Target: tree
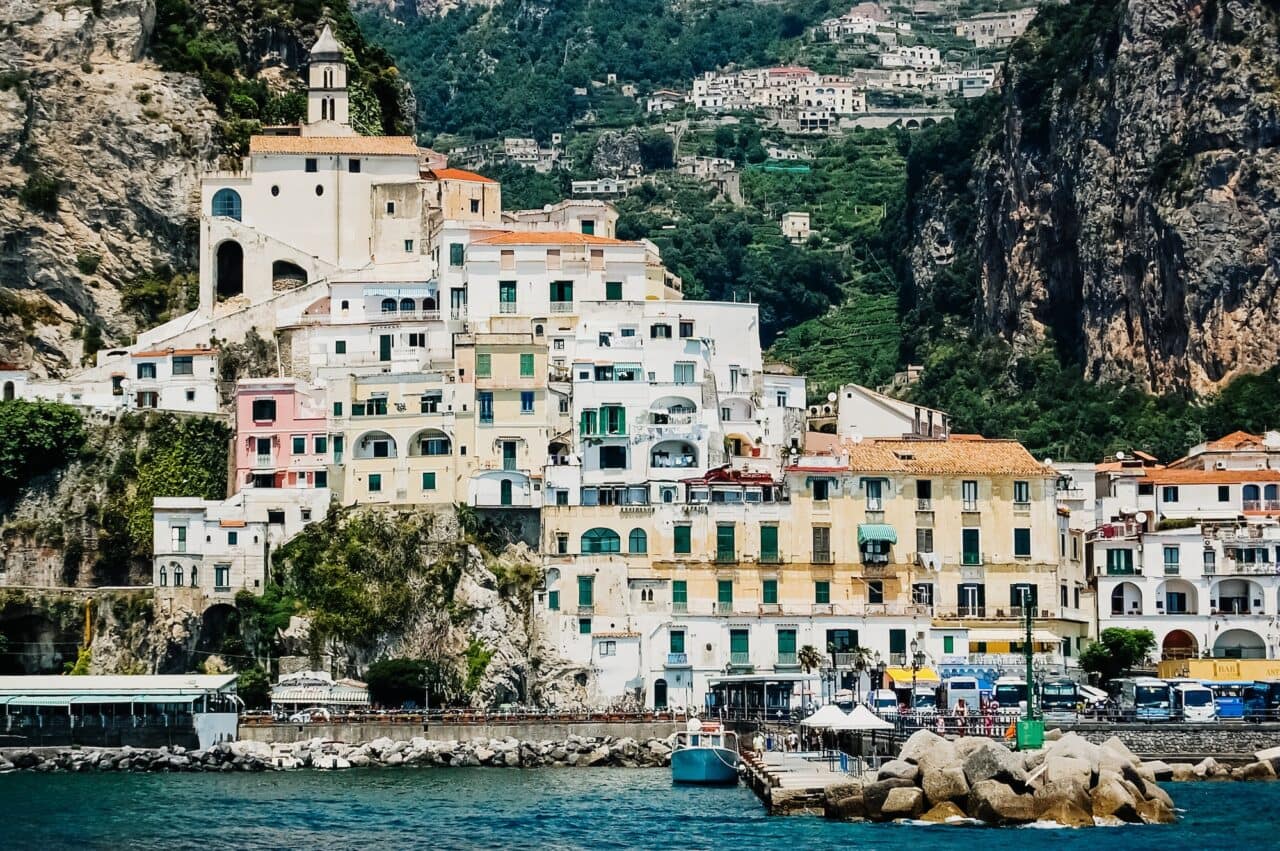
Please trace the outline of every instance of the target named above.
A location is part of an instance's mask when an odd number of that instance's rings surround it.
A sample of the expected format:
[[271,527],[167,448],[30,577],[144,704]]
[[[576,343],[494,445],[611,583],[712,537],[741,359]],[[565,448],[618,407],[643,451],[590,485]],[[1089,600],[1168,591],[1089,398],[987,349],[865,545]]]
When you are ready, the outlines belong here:
[[237,693],[248,709],[264,709],[269,706],[270,694],[270,684],[268,675],[262,668],[255,666],[240,673],[237,680]]
[[1151,629],[1129,629],[1113,627],[1103,630],[1098,640],[1089,645],[1080,655],[1080,664],[1085,670],[1099,674],[1104,683],[1125,673],[1144,660],[1156,648],[1156,641]]
[[[825,659],[824,654],[812,645],[804,645],[799,650],[797,656],[797,660],[802,669],[805,673],[809,673],[821,667]],[[804,687],[804,692],[807,704],[808,690],[808,680]]]
[[0,403],[0,490],[12,496],[33,476],[59,467],[72,457],[84,439],[83,420],[77,409],[58,403],[39,401],[14,400]]
[[429,688],[431,706],[443,706],[457,691],[457,674],[449,670],[443,669],[438,663],[424,659],[394,658],[377,661],[369,666],[365,676],[372,702],[386,707],[399,707],[409,703],[421,706],[424,696],[424,691]]

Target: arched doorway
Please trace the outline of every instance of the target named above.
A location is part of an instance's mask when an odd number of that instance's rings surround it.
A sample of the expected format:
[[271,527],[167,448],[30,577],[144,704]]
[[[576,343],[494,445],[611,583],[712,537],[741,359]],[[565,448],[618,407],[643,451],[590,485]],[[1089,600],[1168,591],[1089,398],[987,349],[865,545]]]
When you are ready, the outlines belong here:
[[654,709],[666,709],[668,704],[668,697],[667,693],[668,689],[667,683],[665,679],[660,678],[655,681],[654,686]]
[[1251,630],[1238,628],[1224,631],[1214,641],[1213,655],[1217,658],[1248,659],[1261,659],[1266,657],[1266,652],[1264,640]]
[[290,289],[307,284],[308,279],[307,272],[301,267],[294,263],[284,260],[275,260],[272,265],[272,271],[273,289],[277,291]]
[[216,250],[216,292],[218,300],[223,300],[242,294],[244,290],[243,269],[244,257],[242,247],[235,241],[228,241],[221,244]]
[[1195,638],[1190,632],[1183,630],[1173,630],[1165,636],[1161,646],[1162,654],[1162,659],[1189,659],[1198,657],[1198,645]]
[[1120,582],[1111,593],[1111,615],[1142,615],[1142,597],[1140,589],[1134,584],[1130,582]]
[[15,386],[13,381],[5,381],[3,389],[3,401],[13,401],[15,397]]
[[511,506],[513,503],[513,482],[509,479],[502,479],[500,482],[500,506]]

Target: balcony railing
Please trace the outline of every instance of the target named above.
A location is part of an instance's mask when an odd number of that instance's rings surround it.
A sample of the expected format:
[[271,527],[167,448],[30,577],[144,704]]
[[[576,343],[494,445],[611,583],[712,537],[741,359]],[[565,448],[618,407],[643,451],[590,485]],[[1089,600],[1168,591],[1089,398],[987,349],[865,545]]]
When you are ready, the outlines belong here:
[[794,667],[798,666],[798,659],[796,651],[779,651],[777,656],[776,667]]
[[688,613],[688,605],[687,601],[672,601],[672,613],[683,614]]
[[778,551],[773,551],[771,552],[761,552],[758,558],[758,563],[763,564],[780,564],[782,560]]
[[500,310],[499,309],[500,314],[517,314],[517,304],[513,302],[501,302],[499,306]]
[[933,511],[932,498],[918,498],[916,502],[916,510],[921,511]]
[[717,551],[715,558],[716,563],[725,564],[736,563],[738,560],[736,553],[732,551]]
[[975,501],[964,500],[962,506],[962,510],[965,512],[978,512],[978,503]]
[[1243,505],[1243,511],[1280,511],[1280,500],[1244,500]]
[[268,467],[273,465],[273,460],[272,455],[268,454],[264,455],[260,454],[255,457],[254,465],[258,467]]
[[1180,572],[1180,564],[1176,563],[1164,563],[1163,567],[1165,576],[1177,576]]
[[815,615],[830,615],[834,613],[834,605],[828,602],[829,603],[813,603],[811,611]]
[[580,615],[590,615],[594,614],[594,604],[579,604],[577,607],[577,613]]
[[716,614],[733,614],[735,610],[734,603],[731,601],[717,601],[715,605],[715,610]]
[[833,563],[833,555],[831,551],[827,550],[814,550],[811,559],[811,563],[818,564],[829,564]]
[[574,301],[552,301],[550,304],[550,313],[555,314],[568,314],[574,311]]
[[685,667],[689,666],[688,656],[687,653],[667,653],[666,667]]
[[1013,509],[1015,512],[1024,513],[1029,512],[1031,505],[1029,501],[1013,501]]
[[1280,565],[1269,562],[1242,562],[1232,559],[1224,559],[1221,565],[1206,564],[1203,571],[1206,575],[1225,574],[1248,575],[1280,575]]
[[748,668],[752,666],[749,652],[730,652],[730,666],[737,668]]
[[961,564],[964,566],[982,566],[985,562],[982,553],[978,552],[967,551],[962,553],[962,559]]

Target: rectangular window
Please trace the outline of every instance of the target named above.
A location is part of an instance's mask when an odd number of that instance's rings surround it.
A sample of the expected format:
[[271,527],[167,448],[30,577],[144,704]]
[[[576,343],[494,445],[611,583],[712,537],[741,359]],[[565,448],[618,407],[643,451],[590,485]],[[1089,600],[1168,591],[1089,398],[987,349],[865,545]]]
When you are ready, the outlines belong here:
[[622,286],[622,282],[616,281],[605,283],[606,296],[606,300],[613,301],[622,300],[623,295]]
[[884,604],[884,589],[882,580],[869,580],[866,584],[867,586],[868,604]]
[[385,205],[385,213],[388,215],[394,215],[396,211],[396,201],[387,201]]
[[678,384],[690,384],[694,383],[694,370],[695,366],[693,363],[681,362],[674,364],[673,370],[673,381]]
[[473,214],[478,214],[480,211],[480,199],[470,199],[470,212]]
[[220,564],[214,567],[215,590],[229,590],[230,578],[229,579],[230,569],[230,565]]
[[579,633],[582,634],[587,635],[591,634],[591,618],[579,618]]
[[514,314],[517,310],[516,306],[517,300],[517,286],[515,281],[500,281],[498,285],[499,289],[499,312],[506,314]]
[[557,590],[552,590],[548,592],[548,609],[552,611],[558,611],[560,608],[560,592]]
[[156,378],[156,365],[153,363],[139,363],[137,366],[137,377],[140,379],[152,379]]
[[762,595],[762,603],[772,605],[778,603],[778,584],[776,579],[767,579],[763,580]]
[[272,452],[272,440],[269,438],[264,438],[260,437],[255,439],[256,451],[259,456],[269,456]]
[[521,391],[521,414],[530,414],[534,413],[534,391]]
[[348,161],[348,167],[349,173],[361,173],[361,160],[357,158],[350,158]]
[[814,479],[809,482],[813,501],[820,501],[824,502],[829,500],[830,484],[830,480],[826,479]]
[[579,576],[577,579],[578,595],[578,605],[581,607],[589,607],[593,606],[594,577],[588,576]]
[[691,554],[691,526],[686,524],[679,524],[674,527],[674,552],[677,554]]
[[382,487],[382,478],[381,474],[370,474],[368,478],[368,489],[370,493],[377,493],[381,492]]
[[554,304],[561,304],[572,303],[573,299],[573,281],[552,281],[550,284],[550,301]]
[[305,160],[304,167],[305,173],[316,173],[318,169],[317,159],[313,158],[306,158]]
[[1028,608],[1034,609],[1037,604],[1038,586],[1027,583],[1015,583],[1010,586],[1010,605],[1016,609],[1024,610]]
[[814,600],[815,604],[830,604],[830,581],[815,581],[814,585],[815,591],[815,595]]
[[561,253],[560,249],[549,249],[546,254],[546,265],[547,269],[561,269]]
[[1161,500],[1165,503],[1177,503],[1179,500],[1179,488],[1175,486],[1166,486],[1161,488]]
[[179,375],[194,375],[193,356],[174,356],[172,359],[172,374],[176,376]]
[[1015,528],[1013,531],[1013,540],[1014,556],[1017,558],[1031,558],[1031,528]]
[[1230,487],[1227,485],[1219,485],[1217,491],[1218,502],[1230,502]]
[[978,499],[978,481],[966,480],[962,482],[962,509],[966,511],[976,511]]
[[812,531],[812,563],[829,563],[834,559],[830,546],[830,528],[825,526],[813,526]]
[[684,580],[672,580],[672,599],[674,611],[683,611],[687,610],[687,582]]
[[917,510],[932,510],[932,480],[917,480],[916,484],[917,502]]
[[314,486],[317,488],[327,488],[327,471],[320,470],[322,471],[316,471],[314,475]]
[[426,491],[435,490],[436,488],[436,472],[422,472],[422,490]]
[[334,345],[335,347],[335,354],[345,354],[347,351],[347,342],[344,340],[336,340]]
[[694,325],[693,321],[679,321],[679,336],[682,338],[690,338],[694,336]]
[[795,628],[778,628],[777,633],[778,664],[796,664],[796,653],[797,637]]
[[982,565],[982,558],[980,547],[980,530],[976,528],[963,528],[962,533],[962,564],[971,566]]
[[932,606],[934,601],[934,587],[932,583],[924,582],[922,583],[914,583],[912,586],[912,602],[917,605]]
[[274,421],[276,417],[276,402],[272,399],[257,399],[252,402],[252,419],[256,422],[267,422]]
[[186,552],[187,528],[184,526],[175,526],[171,528],[171,535],[172,551],[178,553]]
[[717,524],[717,544],[716,557],[717,561],[726,562],[736,561],[735,528],[734,524]]
[[1107,574],[1112,575],[1130,575],[1134,574],[1133,551],[1129,549],[1112,549],[1107,551]]
[[882,492],[883,481],[876,479],[865,480],[866,504],[866,511],[883,511]]
[[602,446],[600,449],[600,467],[603,469],[626,469],[628,465],[627,446]]
[[684,631],[674,630],[669,633],[669,652],[675,654],[683,654],[685,651],[685,635]]
[[295,436],[292,437],[292,454],[296,455],[305,454],[306,452],[306,436]]
[[1030,503],[1029,481],[1014,481],[1013,486],[1013,501],[1016,503]]
[[650,327],[650,333],[651,339],[670,339],[672,335],[670,325],[664,324],[655,324]]
[[1174,544],[1174,546],[1163,546],[1163,557],[1164,573],[1167,575],[1177,575],[1180,570],[1180,548]]
[[733,603],[733,580],[717,580],[717,602],[723,608],[731,608]]
[[464,262],[465,246],[461,243],[451,243],[449,247],[450,266],[454,267],[458,267],[462,266]]
[[534,377],[534,353],[521,353],[519,357],[520,377]]
[[238,544],[238,533],[234,531],[227,532],[227,542],[229,546],[234,546]]
[[773,525],[761,525],[760,530],[760,562],[777,562],[779,558],[778,543],[778,527]]
[[322,454],[327,452],[328,443],[328,439],[326,435],[315,435],[313,439],[313,451],[317,454]]
[[405,253],[412,253],[414,250],[414,239],[405,239],[403,243]]
[[932,528],[917,528],[916,533],[917,542],[916,547],[918,553],[934,553],[934,536]]
[[580,221],[581,233],[585,235],[594,235],[595,231],[595,221],[592,219],[584,219]]
[[954,654],[954,636],[946,635],[943,638],[943,650],[944,654]]
[[746,629],[732,629],[730,632],[730,641],[731,663],[735,664],[744,665],[749,663],[749,631]]

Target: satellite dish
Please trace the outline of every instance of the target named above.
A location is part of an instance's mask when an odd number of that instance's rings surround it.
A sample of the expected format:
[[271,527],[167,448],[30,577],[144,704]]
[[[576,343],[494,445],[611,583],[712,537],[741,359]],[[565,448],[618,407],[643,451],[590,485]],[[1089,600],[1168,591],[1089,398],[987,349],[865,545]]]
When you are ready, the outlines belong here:
[[1043,464],[1046,466],[1052,466],[1053,462],[1052,458],[1047,457],[1043,460]]
[[1116,459],[1120,461],[1123,461],[1125,457],[1123,451],[1117,451],[1115,455]]
[[833,392],[829,392],[826,397],[828,402],[835,402],[837,398],[837,394]]
[[1138,512],[1135,516],[1135,521],[1139,524],[1145,524],[1147,520],[1147,514],[1144,512]]

